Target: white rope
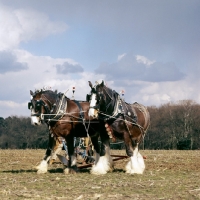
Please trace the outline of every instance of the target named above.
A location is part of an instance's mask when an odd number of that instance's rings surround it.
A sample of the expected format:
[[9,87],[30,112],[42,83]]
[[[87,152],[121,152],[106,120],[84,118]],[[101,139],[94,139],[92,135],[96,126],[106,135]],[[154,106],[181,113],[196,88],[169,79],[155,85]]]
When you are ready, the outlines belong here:
[[90,121],[89,119],[88,128],[86,128],[85,121],[86,120],[82,119],[83,120],[83,124],[85,128],[87,135],[88,139],[90,137],[88,132],[89,130],[90,125]]
[[[136,123],[135,123],[122,119],[119,120],[126,122],[125,123],[127,122],[133,124],[131,125],[135,125],[142,129],[145,129],[143,127]],[[110,118],[111,117],[112,118],[117,119],[119,119],[110,115],[104,114],[106,113],[98,112],[101,114],[106,116]]]
[[[77,119],[82,119],[79,117],[77,117],[71,114],[81,113],[79,112],[73,112],[71,113],[64,113],[63,116],[67,115],[70,116],[71,116]],[[54,114],[45,114],[41,113],[41,118],[43,119],[45,115],[49,115],[47,116],[52,115],[56,115]],[[52,119],[49,119],[52,121],[61,121],[63,120],[59,120],[58,118],[58,120],[54,119],[56,120]],[[80,111],[83,112],[87,112],[85,111]],[[64,121],[65,121],[65,120],[64,119]],[[71,122],[72,122],[72,121],[71,120]]]
[[[81,123],[79,122],[83,123],[81,121],[77,121],[67,120],[58,120],[54,119],[56,120],[50,119],[48,120],[53,121],[59,121],[63,122],[61,121],[66,122],[78,122]],[[99,121],[94,121],[96,122],[90,121],[86,121],[86,123],[99,123]]]
[[[56,119],[48,119],[46,120],[53,121],[60,121],[63,122],[61,121],[68,122],[80,122],[82,121],[79,121],[83,119],[81,117],[77,117],[71,114],[81,113],[82,112],[87,112],[85,111],[81,111],[79,112],[66,113],[65,112],[63,116],[67,115],[70,116],[74,117],[75,118],[80,120],[78,121],[70,120]],[[88,120],[90,121],[85,121],[85,122],[90,124],[91,123],[99,123],[99,121],[94,121]],[[56,115],[54,114],[41,114],[41,118],[45,116],[46,115]]]
[[[83,112],[87,112],[85,111],[79,111],[81,112],[77,112],[65,113],[63,113],[67,115],[74,114]],[[54,114],[42,114],[44,113],[40,114],[45,116],[46,115],[56,115]]]

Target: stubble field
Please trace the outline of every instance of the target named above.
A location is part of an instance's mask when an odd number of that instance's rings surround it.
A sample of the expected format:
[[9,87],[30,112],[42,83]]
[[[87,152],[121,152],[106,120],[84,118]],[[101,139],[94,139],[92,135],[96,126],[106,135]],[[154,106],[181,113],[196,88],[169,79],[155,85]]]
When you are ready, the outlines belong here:
[[[63,174],[63,166],[58,162],[50,166],[48,173],[40,175],[36,173],[34,167],[43,157],[45,150],[0,150],[0,199],[9,199],[16,200],[21,199],[40,200],[47,199],[51,200],[55,199],[62,200],[98,200],[129,200],[164,199],[184,199],[188,200],[195,199],[200,199],[200,151],[175,151],[153,150],[144,150],[139,152],[148,158],[145,161],[146,169],[143,175],[129,175],[124,172],[124,168],[129,159],[119,160],[115,162],[115,170],[105,175],[93,175],[89,174],[90,168],[80,170],[80,172],[76,174],[66,175]],[[125,155],[125,151],[121,150],[121,151],[116,150],[111,152],[114,154]]]

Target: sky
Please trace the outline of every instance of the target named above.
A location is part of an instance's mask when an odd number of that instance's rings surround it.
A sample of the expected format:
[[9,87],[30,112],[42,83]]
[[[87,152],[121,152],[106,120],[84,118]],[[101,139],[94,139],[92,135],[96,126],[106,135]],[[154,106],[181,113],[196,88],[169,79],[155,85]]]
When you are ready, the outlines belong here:
[[101,78],[106,82],[107,86],[118,92],[125,91],[124,97],[126,102],[131,103],[138,102],[146,106],[160,106],[167,103],[183,100],[192,100],[200,104],[200,94],[199,90],[200,82],[200,0],[139,0],[103,0],[99,1],[87,0],[0,0],[0,117],[6,118],[10,116],[31,116],[27,104],[30,100],[30,90],[34,91],[39,88],[50,87],[66,94],[70,99],[72,95],[72,87],[76,87],[75,100],[86,100],[86,95],[91,91],[87,81],[94,83]]

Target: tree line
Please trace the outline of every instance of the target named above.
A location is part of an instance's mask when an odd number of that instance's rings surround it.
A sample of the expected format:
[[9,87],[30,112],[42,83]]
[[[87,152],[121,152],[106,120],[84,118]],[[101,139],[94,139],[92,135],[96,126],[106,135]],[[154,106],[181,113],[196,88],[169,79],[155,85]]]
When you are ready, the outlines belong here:
[[[195,102],[191,100],[183,100],[178,102],[165,104],[158,107],[154,106],[149,106],[148,108],[150,115],[151,120],[151,124],[146,135],[145,136],[143,141],[141,144],[141,148],[148,149],[200,149],[200,105]],[[34,149],[41,148],[47,148],[48,140],[48,135],[49,133],[48,128],[45,124],[41,126],[35,126],[31,125],[31,121],[30,117],[25,117],[11,116],[5,119],[0,116],[0,149],[23,149],[30,148]]]

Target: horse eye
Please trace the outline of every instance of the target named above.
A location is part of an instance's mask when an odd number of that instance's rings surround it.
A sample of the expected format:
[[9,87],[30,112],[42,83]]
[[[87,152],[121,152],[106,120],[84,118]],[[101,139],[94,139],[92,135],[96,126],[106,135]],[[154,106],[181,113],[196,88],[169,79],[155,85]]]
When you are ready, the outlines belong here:
[[41,103],[38,99],[35,105],[35,111],[40,111],[41,109]]
[[37,103],[36,106],[37,109],[41,109],[39,108],[41,107],[39,103]]
[[91,93],[96,93],[96,89],[94,88],[92,88]]

